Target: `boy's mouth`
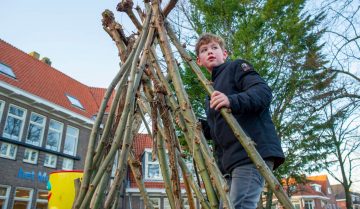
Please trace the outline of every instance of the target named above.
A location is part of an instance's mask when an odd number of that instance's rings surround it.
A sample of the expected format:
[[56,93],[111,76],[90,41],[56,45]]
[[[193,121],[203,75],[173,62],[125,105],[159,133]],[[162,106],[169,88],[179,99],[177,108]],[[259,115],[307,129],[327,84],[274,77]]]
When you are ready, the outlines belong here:
[[216,59],[216,57],[214,56],[210,56],[209,58],[208,56],[208,61],[212,61]]

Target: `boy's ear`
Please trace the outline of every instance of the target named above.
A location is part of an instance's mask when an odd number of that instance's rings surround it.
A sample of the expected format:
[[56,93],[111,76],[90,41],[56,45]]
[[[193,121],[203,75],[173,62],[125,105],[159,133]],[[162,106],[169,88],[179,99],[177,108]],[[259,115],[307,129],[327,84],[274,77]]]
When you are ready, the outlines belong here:
[[197,57],[196,61],[199,66],[202,66],[202,62],[201,64],[199,57]]
[[228,56],[227,50],[225,48],[223,51],[223,52],[224,59],[225,61]]

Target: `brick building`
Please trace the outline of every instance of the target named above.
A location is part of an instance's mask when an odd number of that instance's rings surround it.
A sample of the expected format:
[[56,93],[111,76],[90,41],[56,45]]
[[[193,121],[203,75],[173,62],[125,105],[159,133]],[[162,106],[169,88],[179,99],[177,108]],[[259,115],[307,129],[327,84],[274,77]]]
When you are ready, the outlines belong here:
[[99,107],[105,89],[89,87],[75,80],[53,68],[48,58],[39,59],[39,54],[35,53],[27,54],[0,39],[0,209],[21,208],[47,208],[47,194],[46,185],[49,173],[56,170],[75,170],[83,168],[88,139],[92,128],[93,118]]
[[[335,184],[337,185],[332,185],[331,187],[334,192],[336,199],[337,205],[342,209],[346,209],[346,201],[344,187],[340,184]],[[353,207],[353,209],[360,209],[360,193],[356,192],[350,191]]]
[[[154,204],[154,209],[170,209],[170,206],[167,197],[164,184],[161,173],[160,166],[158,161],[152,161],[152,155],[151,157],[152,147],[152,140],[150,136],[146,134],[138,134],[134,140],[133,146],[135,157],[141,162],[142,166],[142,173],[143,179],[145,186],[150,198]],[[134,178],[134,177],[130,171],[128,174],[128,184],[126,188],[126,196],[123,203],[123,208],[140,209],[145,209],[144,204]],[[186,198],[182,199],[185,209],[190,209]],[[193,170],[192,161],[188,161],[187,165],[190,170]],[[197,209],[201,208],[200,207],[199,202],[194,198]],[[183,184],[182,187],[182,193],[186,196]]]
[[[291,194],[291,200],[295,208],[296,209],[339,209],[336,203],[335,195],[331,188],[327,175],[321,175],[317,176],[310,176],[306,177],[306,183],[298,183],[292,179],[289,181],[287,187],[285,183],[284,189],[289,189],[289,191]],[[279,204],[277,198],[273,199],[275,209],[276,208],[281,208],[280,204]]]

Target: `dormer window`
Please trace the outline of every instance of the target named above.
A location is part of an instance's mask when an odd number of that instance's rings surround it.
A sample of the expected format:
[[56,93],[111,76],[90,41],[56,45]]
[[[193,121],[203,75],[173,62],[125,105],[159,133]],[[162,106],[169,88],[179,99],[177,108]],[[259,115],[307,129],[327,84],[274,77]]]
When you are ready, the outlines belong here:
[[321,192],[321,185],[317,184],[311,184],[311,186],[315,191],[320,192]]
[[4,74],[12,78],[16,79],[16,76],[11,68],[12,67],[8,67],[10,66],[4,64],[0,62],[0,73]]
[[74,106],[84,110],[85,109],[78,99],[76,97],[66,94],[67,97],[71,104]]

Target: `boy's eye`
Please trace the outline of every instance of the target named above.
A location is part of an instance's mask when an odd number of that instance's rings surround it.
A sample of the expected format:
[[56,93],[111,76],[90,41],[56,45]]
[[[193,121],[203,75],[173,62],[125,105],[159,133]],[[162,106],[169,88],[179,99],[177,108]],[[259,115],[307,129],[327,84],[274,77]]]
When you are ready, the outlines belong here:
[[217,46],[213,46],[213,49],[218,49],[218,47]]
[[200,53],[206,52],[207,48],[204,48],[200,50]]

